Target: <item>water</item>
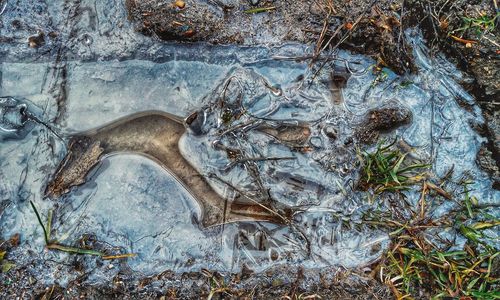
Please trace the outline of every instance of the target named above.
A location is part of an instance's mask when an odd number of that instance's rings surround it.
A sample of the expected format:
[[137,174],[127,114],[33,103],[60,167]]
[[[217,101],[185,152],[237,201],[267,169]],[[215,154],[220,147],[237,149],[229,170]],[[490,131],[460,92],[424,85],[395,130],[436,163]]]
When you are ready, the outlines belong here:
[[[28,202],[32,200],[45,217],[50,209],[54,211],[53,235],[60,243],[74,245],[85,243],[113,253],[137,253],[137,257],[118,263],[87,256],[78,258],[89,271],[88,282],[108,280],[119,272],[132,271],[138,277],[170,270],[181,272],[207,269],[236,272],[245,266],[259,272],[275,264],[291,264],[314,268],[330,265],[361,267],[377,260],[390,243],[387,233],[358,225],[360,214],[369,207],[366,195],[354,189],[358,171],[354,133],[368,110],[388,105],[409,108],[413,115],[412,123],[391,133],[387,137],[399,136],[416,150],[414,155],[433,164],[432,171],[442,177],[453,165],[455,181],[467,172],[475,179],[472,193],[483,203],[498,203],[499,193],[491,189],[491,182],[475,163],[476,152],[485,141],[471,127],[469,122],[483,122],[479,108],[458,83],[467,79],[442,57],[430,58],[418,32],[406,32],[414,44],[420,74],[400,77],[388,70],[380,83],[372,70],[375,61],[342,50],[321,70],[305,61],[284,58],[302,56],[312,50],[304,45],[286,45],[276,48],[160,44],[136,34],[126,20],[121,2],[102,4],[98,1],[84,1],[77,12],[71,3],[24,4],[13,8],[13,1],[7,1],[0,34],[12,37],[12,42],[0,45],[0,96],[13,96],[1,99],[0,192],[0,213],[1,233],[4,238],[20,232],[22,243],[12,254],[19,266],[37,261],[30,273],[39,280],[64,284],[78,275],[68,266],[76,256],[44,249],[43,233]],[[190,193],[166,170],[150,159],[133,153],[119,153],[107,156],[91,173],[86,183],[57,200],[43,199],[44,189],[67,151],[67,141],[71,134],[103,126],[129,114],[150,110],[160,110],[184,117],[195,111],[205,111],[206,119],[197,135],[189,131],[182,137],[179,147],[185,157],[219,194],[231,198],[235,187],[242,193],[258,198],[266,190],[275,201],[300,209],[289,226],[260,222],[242,222],[207,228],[198,225],[202,212]],[[290,145],[252,126],[256,124],[276,126],[284,122],[291,125],[306,124],[311,132],[306,145]],[[27,48],[25,38],[34,28],[59,32],[57,37],[36,50]],[[51,17],[32,19],[41,24],[14,30],[7,25],[17,19],[26,20],[33,10]],[[290,159],[231,163],[227,149],[237,150],[245,158],[294,158]],[[332,87],[332,72],[346,79],[343,89]],[[31,117],[23,120],[21,110],[24,105]],[[229,109],[233,117],[226,123],[224,115]],[[249,125],[244,129],[233,130],[242,124]]]

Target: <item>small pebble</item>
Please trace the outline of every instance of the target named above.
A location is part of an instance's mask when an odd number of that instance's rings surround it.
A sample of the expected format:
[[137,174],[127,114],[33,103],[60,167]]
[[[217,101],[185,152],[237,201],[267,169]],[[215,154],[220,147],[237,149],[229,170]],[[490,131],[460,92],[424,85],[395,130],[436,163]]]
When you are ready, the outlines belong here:
[[279,258],[279,254],[275,249],[271,249],[270,256],[271,260],[274,261],[278,260]]
[[186,31],[185,30],[184,35],[186,37],[190,37],[194,36],[196,32],[192,29],[190,29]]
[[175,2],[175,6],[180,9],[184,9],[185,7],[185,2],[180,0],[179,0]]
[[258,0],[250,0],[250,4],[255,6],[259,4],[260,1]]

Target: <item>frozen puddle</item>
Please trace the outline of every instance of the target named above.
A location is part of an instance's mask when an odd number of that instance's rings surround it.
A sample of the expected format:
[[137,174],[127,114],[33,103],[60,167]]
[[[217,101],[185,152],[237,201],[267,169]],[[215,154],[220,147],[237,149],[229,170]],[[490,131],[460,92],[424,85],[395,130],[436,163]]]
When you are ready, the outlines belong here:
[[[471,98],[456,82],[462,80],[460,73],[442,58],[430,59],[416,33],[408,33],[414,42],[421,70],[419,76],[398,77],[387,69],[380,83],[372,70],[374,62],[364,57],[339,51],[337,58],[318,73],[308,67],[309,61],[280,60],[272,57],[294,56],[308,49],[294,45],[273,49],[256,49],[225,47],[210,49],[221,62],[215,62],[202,55],[169,59],[159,62],[135,59],[120,61],[67,61],[64,72],[55,72],[52,63],[1,62],[0,96],[12,96],[39,120],[15,120],[17,110],[1,102],[2,122],[0,128],[0,227],[4,238],[20,232],[22,242],[15,252],[17,264],[25,264],[35,260],[69,264],[76,256],[44,249],[43,233],[28,202],[33,200],[44,217],[50,209],[54,211],[53,235],[61,243],[69,245],[93,245],[101,250],[138,254],[111,269],[110,262],[99,263],[99,257],[77,257],[88,266],[95,266],[88,279],[109,278],[120,271],[131,270],[146,276],[166,270],[180,272],[207,269],[236,272],[245,266],[258,272],[276,264],[291,264],[314,268],[329,265],[360,267],[375,262],[390,243],[386,233],[360,225],[359,217],[368,205],[365,194],[354,190],[357,175],[357,146],[351,138],[368,110],[386,105],[407,107],[414,113],[411,125],[397,129],[389,137],[399,136],[415,149],[420,158],[433,163],[433,171],[441,177],[453,166],[456,179],[468,171],[476,180],[473,193],[484,203],[498,202],[498,192],[491,190],[491,181],[475,164],[476,153],[484,140],[470,126],[470,121],[481,122],[481,114]],[[86,183],[55,201],[42,198],[46,185],[67,151],[66,144],[71,134],[103,126],[129,114],[151,110],[165,111],[184,118],[196,110],[205,115],[197,135],[188,131],[181,140],[180,148],[185,157],[219,194],[231,199],[235,190],[258,198],[265,191],[277,202],[297,208],[289,226],[263,222],[241,222],[206,228],[200,226],[201,207],[186,189],[155,161],[133,153],[120,153],[107,156],[90,174]],[[253,127],[256,123],[268,126],[307,124],[310,134],[305,145],[297,147]],[[63,283],[75,275],[68,270],[68,274],[49,276],[45,273],[33,273],[41,280]],[[234,161],[229,157],[235,148],[243,158],[287,158],[282,159]],[[331,74],[346,78],[345,86],[336,86]],[[468,103],[470,110],[461,109],[458,103]]]

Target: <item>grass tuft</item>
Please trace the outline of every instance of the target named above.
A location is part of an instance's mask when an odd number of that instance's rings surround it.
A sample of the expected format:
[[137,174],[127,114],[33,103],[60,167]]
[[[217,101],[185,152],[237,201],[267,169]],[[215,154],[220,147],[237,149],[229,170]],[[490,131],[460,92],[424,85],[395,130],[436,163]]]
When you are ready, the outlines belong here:
[[449,34],[470,32],[474,34],[479,37],[486,32],[492,31],[495,27],[496,20],[500,15],[500,11],[493,16],[489,16],[485,14],[480,16],[476,18],[468,17],[462,17],[463,22],[463,26],[454,30]]
[[412,185],[423,180],[425,173],[417,172],[430,166],[426,164],[408,164],[407,159],[408,153],[403,153],[398,149],[393,148],[396,140],[392,143],[384,146],[381,144],[378,145],[376,151],[371,153],[363,152],[361,156],[363,168],[360,186],[367,190],[372,189],[376,195],[385,192],[394,192],[406,190]]
[[[367,224],[372,224],[390,229],[391,233],[392,246],[374,271],[383,283],[389,286],[397,299],[427,298],[434,299],[500,299],[499,287],[500,283],[499,273],[500,253],[496,247],[498,240],[487,235],[482,231],[500,225],[500,221],[486,212],[484,208],[479,208],[477,201],[469,201],[474,198],[469,195],[467,185],[465,185],[464,201],[457,201],[458,209],[454,210],[443,216],[436,218],[416,212],[410,207],[398,206],[398,218],[393,217],[387,212],[377,210],[366,214],[363,218]],[[432,201],[425,201],[428,191],[428,184],[424,182],[422,192],[421,205],[430,207],[422,207],[421,212],[433,212],[439,204],[431,206]],[[437,233],[445,233],[446,238],[442,237]],[[445,199],[444,195],[437,194]]]

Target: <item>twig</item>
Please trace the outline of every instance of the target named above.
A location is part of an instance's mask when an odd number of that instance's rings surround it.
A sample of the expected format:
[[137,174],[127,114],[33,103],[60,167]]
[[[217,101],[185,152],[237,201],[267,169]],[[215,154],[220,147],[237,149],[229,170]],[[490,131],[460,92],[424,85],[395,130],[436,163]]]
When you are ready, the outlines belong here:
[[249,14],[253,14],[265,12],[276,9],[275,5],[270,7],[262,7],[251,9],[245,10],[244,13]]
[[487,35],[484,35],[481,37],[485,39],[497,47],[500,48],[500,45],[494,41],[490,39],[487,37],[485,36]]
[[474,44],[478,42],[474,40],[469,40],[458,37],[454,35],[450,35],[451,38],[458,42],[465,44]]
[[420,219],[423,220],[425,216],[425,196],[427,192],[427,184],[424,180],[423,184],[420,201]]
[[[324,40],[325,35],[328,30],[330,13],[329,12],[327,16],[324,20],[323,28],[322,29],[320,33],[320,35],[316,43],[315,52],[313,56],[313,61],[312,59],[311,64],[314,63],[315,59],[319,56],[322,50],[322,48],[321,46]],[[333,36],[337,35],[334,32]]]
[[128,258],[137,256],[138,255],[134,253],[130,253],[128,254],[122,254],[118,255],[104,256],[100,257],[104,260],[119,259],[121,259]]
[[[353,24],[352,28],[341,38],[337,44],[333,47],[329,56],[330,59],[333,54],[334,54],[334,50],[338,48],[341,44],[347,40],[355,28],[363,18],[364,16],[364,14],[358,17],[358,18]],[[323,61],[319,68],[314,74],[311,82],[316,78],[319,73],[323,68],[329,60],[327,59]]]
[[[361,20],[363,19],[365,15],[368,11],[375,4],[377,0],[372,0],[372,1],[368,7],[358,18],[353,24],[350,30],[345,34],[343,38],[341,38],[337,44],[333,47],[331,52],[328,58],[331,58],[334,54],[334,50],[338,48],[341,44],[347,40]],[[312,78],[311,83],[312,83],[319,73],[329,60],[330,59],[326,59],[320,66],[319,68],[314,74]]]
[[452,198],[452,196],[447,192],[443,189],[442,188],[435,185],[432,183],[428,182],[426,183],[427,187],[433,190],[439,194],[440,195],[449,200],[453,199]]

